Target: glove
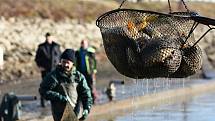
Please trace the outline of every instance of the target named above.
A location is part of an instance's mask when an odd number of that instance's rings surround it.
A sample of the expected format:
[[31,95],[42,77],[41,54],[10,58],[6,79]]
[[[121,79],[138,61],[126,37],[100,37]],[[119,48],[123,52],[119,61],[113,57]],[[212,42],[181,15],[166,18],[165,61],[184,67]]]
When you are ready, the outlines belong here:
[[87,117],[89,113],[90,112],[86,109],[84,109],[82,115],[82,117],[78,120],[83,121],[87,118]]
[[65,96],[60,96],[60,101],[65,103],[66,102],[68,101],[67,97]]

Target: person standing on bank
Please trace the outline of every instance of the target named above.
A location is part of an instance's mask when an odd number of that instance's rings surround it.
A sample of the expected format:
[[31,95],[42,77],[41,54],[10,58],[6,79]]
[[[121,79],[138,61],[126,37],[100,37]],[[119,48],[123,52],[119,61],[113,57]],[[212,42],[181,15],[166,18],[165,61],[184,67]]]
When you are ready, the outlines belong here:
[[[50,33],[46,33],[45,38],[46,38],[44,43],[43,43],[39,45],[37,50],[36,53],[35,61],[41,72],[42,80],[43,80],[46,75],[50,72],[55,69],[60,60],[61,51],[60,50],[60,45],[53,41],[54,38],[53,37]],[[45,101],[41,96],[41,106],[44,107],[45,107]]]
[[85,77],[87,81],[87,83],[91,90],[91,93],[93,97],[93,103],[95,103],[96,95],[96,86],[95,88],[96,74],[97,70],[96,67],[95,50],[95,48],[91,47],[88,46],[88,41],[86,40],[82,40],[81,42],[81,46],[79,50],[76,51],[76,56],[77,60],[76,63],[77,70],[81,72]]
[[83,111],[82,116],[80,120],[85,120],[87,117],[90,111],[90,109],[92,105],[92,99],[90,89],[87,84],[86,80],[83,74],[76,70],[75,63],[75,51],[72,49],[67,49],[62,53],[61,57],[61,61],[59,65],[57,68],[46,76],[40,85],[39,91],[42,96],[46,99],[51,101],[52,114],[53,114],[54,121],[60,121],[62,117],[65,108],[68,101],[72,102],[72,107],[76,115],[77,115],[75,108],[78,98],[82,102],[83,106]]

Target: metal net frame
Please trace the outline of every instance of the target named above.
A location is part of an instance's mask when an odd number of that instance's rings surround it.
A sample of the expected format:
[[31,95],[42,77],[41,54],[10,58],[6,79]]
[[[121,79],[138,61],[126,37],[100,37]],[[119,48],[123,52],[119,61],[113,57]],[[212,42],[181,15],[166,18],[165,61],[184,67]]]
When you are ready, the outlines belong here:
[[[97,19],[96,23],[100,30],[102,35],[104,47],[108,58],[114,66],[118,72],[126,76],[133,78],[145,78],[168,77],[176,77],[180,78],[189,76],[194,74],[201,68],[202,62],[202,53],[198,43],[210,30],[214,29],[210,25],[214,26],[215,24],[214,20],[209,18],[199,16],[198,14],[190,11],[184,12],[171,12],[167,14],[156,12],[143,10],[127,9],[117,9],[108,12],[102,15]],[[199,23],[205,24],[209,27],[208,31],[201,36],[199,40],[194,40],[193,32]],[[121,7],[123,3],[119,6]]]

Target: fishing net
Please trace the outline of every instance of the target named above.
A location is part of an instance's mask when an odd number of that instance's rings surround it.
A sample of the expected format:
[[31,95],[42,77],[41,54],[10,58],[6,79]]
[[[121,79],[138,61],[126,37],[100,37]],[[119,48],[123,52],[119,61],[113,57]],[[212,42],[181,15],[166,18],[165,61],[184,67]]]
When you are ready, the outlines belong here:
[[150,11],[139,10],[129,9],[118,9],[106,13],[101,16],[97,19],[97,25],[100,29],[102,35],[104,47],[108,58],[117,70],[117,71],[126,76],[133,78],[144,78],[167,77],[186,77],[191,75],[197,72],[201,68],[202,60],[202,55],[200,47],[195,42],[193,35],[190,31],[195,23],[191,18],[187,17],[181,17],[178,15],[184,15],[188,16],[191,14],[188,12],[180,12],[168,14],[164,14]]
[[73,108],[68,102],[66,106],[67,107],[65,107],[63,115],[61,121],[78,121],[77,117],[74,112],[73,109]]

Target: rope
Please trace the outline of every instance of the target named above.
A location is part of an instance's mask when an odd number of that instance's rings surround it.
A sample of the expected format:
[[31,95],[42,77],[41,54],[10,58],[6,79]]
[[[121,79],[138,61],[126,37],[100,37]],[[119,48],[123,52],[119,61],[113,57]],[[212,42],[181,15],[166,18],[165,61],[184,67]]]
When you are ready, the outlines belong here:
[[[181,1],[185,7],[185,10],[186,8],[187,12],[191,12],[190,11],[187,6],[185,2],[183,1],[185,0],[181,0]],[[168,0],[169,10],[170,13],[172,13],[172,8],[171,7],[170,0]]]
[[185,0],[181,0],[183,4],[185,7],[185,8],[189,14],[190,11],[184,1]]
[[172,13],[171,5],[169,0],[168,1],[169,9],[169,13]]
[[[190,12],[190,11],[184,1],[185,0],[181,0],[183,4],[184,5],[186,10],[188,11],[186,12]],[[172,13],[172,10],[170,0],[168,0],[169,9],[169,13]],[[122,5],[127,1],[125,0],[123,0],[118,9],[121,9]]]
[[127,1],[125,0],[123,0],[118,9],[121,9],[122,5]]
[[61,85],[66,96],[69,104],[73,107],[75,107],[75,104],[73,104],[71,99],[68,94],[66,88],[62,83]]

